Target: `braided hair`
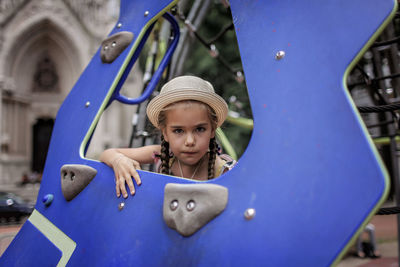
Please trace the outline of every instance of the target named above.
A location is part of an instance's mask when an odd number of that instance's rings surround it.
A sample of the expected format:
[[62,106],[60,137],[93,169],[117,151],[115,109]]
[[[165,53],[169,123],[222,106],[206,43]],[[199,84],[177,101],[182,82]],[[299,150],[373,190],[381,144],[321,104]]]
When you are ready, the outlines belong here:
[[215,164],[216,156],[218,152],[218,145],[217,145],[215,137],[210,139],[209,150],[210,150],[209,152],[208,171],[208,179],[213,179],[214,177],[214,168]]
[[169,148],[169,143],[166,141],[165,140],[163,135],[161,135],[161,173],[166,174],[170,174],[170,170],[169,163],[170,159]]

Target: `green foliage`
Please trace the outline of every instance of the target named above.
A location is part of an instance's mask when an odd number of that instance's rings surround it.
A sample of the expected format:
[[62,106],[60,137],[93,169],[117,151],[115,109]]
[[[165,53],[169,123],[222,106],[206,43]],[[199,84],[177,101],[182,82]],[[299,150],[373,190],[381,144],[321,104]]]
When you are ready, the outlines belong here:
[[[240,114],[241,117],[251,118],[252,115],[247,90],[245,82],[239,83],[236,79],[235,73],[242,70],[242,66],[235,32],[233,28],[214,43],[217,48],[220,55],[235,72],[234,74],[215,58],[212,57],[208,49],[198,41],[193,42],[190,54],[185,64],[185,74],[192,74],[204,78],[212,83],[217,93],[223,97],[228,103],[230,109]],[[232,17],[229,9],[227,9],[217,0],[211,7],[206,17],[198,31],[199,35],[206,40],[210,40],[220,32],[224,28],[232,23]],[[243,153],[249,141],[251,133],[249,130],[238,127],[229,123],[224,123],[223,129],[239,156]]]

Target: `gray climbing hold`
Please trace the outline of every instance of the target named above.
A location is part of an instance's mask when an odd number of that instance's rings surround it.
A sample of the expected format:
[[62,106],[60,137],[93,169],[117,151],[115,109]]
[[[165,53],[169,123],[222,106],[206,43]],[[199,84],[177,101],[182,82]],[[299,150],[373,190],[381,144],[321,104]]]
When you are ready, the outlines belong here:
[[86,186],[90,183],[97,173],[97,170],[91,167],[86,165],[71,164],[67,164],[62,166],[61,171],[61,186],[64,197],[68,201],[69,201],[76,197]]
[[133,33],[125,31],[121,31],[109,37],[102,42],[101,50],[100,54],[102,62],[105,63],[112,63],[129,45],[132,41],[134,36]]
[[220,185],[208,184],[174,184],[170,183],[165,186],[164,195],[163,214],[164,220],[169,227],[175,230],[184,236],[189,236],[193,234],[211,220],[220,214],[226,207],[228,199],[228,189]]

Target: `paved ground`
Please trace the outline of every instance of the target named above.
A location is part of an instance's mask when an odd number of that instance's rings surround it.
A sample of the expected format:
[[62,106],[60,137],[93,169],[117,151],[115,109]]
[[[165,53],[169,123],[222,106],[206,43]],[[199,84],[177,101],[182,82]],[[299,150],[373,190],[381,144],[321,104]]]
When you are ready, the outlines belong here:
[[380,267],[393,267],[398,266],[398,253],[397,230],[397,215],[384,215],[380,216],[376,216],[372,219],[371,223],[375,225],[376,231],[376,237],[378,241],[378,250],[382,257],[375,259],[367,258],[363,259],[355,256],[355,248],[352,248],[338,265],[338,267],[371,267],[375,266]]

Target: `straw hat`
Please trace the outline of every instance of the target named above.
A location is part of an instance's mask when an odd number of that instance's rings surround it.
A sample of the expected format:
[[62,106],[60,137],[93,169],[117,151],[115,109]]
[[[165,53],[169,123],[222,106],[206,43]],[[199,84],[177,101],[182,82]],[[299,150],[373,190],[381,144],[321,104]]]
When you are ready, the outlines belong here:
[[194,76],[181,76],[173,79],[166,83],[162,88],[159,95],[153,98],[149,103],[146,110],[148,118],[155,127],[159,128],[158,120],[160,112],[168,105],[179,101],[188,100],[194,100],[202,102],[210,106],[216,113],[218,121],[217,126],[220,127],[226,118],[228,111],[227,105],[223,98],[216,94],[213,87],[209,82]]

